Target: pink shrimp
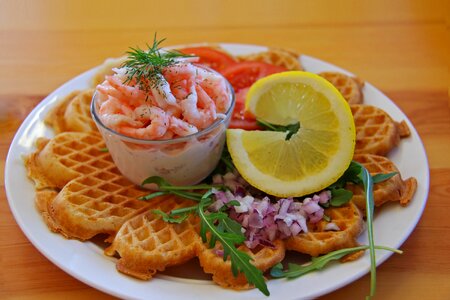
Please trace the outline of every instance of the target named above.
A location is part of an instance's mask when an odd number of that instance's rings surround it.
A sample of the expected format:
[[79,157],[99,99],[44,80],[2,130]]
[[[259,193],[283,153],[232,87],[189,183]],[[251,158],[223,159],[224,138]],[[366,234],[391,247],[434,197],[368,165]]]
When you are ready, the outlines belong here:
[[215,73],[208,71],[204,69],[198,68],[197,74],[204,79],[200,81],[200,85],[205,91],[214,101],[216,105],[218,113],[225,113],[228,109],[230,105],[231,100],[229,98],[228,88],[225,80],[219,75]]
[[194,126],[180,119],[173,116],[171,116],[170,119],[169,131],[173,132],[176,135],[180,136],[184,136],[197,133],[198,129]]
[[133,113],[133,110],[127,105],[118,101],[116,97],[108,96],[108,98],[100,104],[99,112],[101,115],[108,114],[122,114],[126,116],[131,117]]
[[200,129],[203,129],[207,127],[212,124],[217,117],[216,112],[215,104],[205,91],[198,85],[192,84],[190,88],[190,92],[186,98],[180,102],[181,109],[182,109],[185,120],[194,125]]
[[117,128],[117,131],[128,136],[145,139],[149,139],[154,140],[161,139],[166,133],[168,129],[169,125],[169,116],[161,109],[157,107],[153,106],[142,105],[135,110],[135,114],[140,115],[136,118],[142,121],[147,121],[143,124],[149,124],[141,128],[137,128],[129,126],[125,126]]
[[126,102],[133,106],[137,106],[143,103],[148,99],[151,99],[150,95],[147,94],[137,86],[127,85],[123,83],[124,80],[117,75],[111,76],[105,76],[106,81],[110,86],[109,90],[107,85],[106,88],[106,93],[111,93],[112,96],[117,98],[122,102]]

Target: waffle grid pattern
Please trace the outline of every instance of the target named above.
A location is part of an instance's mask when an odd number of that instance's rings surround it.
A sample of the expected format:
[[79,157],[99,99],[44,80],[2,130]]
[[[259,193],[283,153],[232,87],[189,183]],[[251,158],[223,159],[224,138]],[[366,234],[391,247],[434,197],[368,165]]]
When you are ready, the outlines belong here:
[[124,273],[132,275],[141,279],[148,279],[157,271],[162,271],[168,266],[180,264],[196,256],[197,250],[201,243],[201,239],[198,233],[199,222],[198,218],[192,215],[186,220],[179,224],[174,224],[163,221],[161,216],[154,214],[151,210],[155,209],[159,209],[167,213],[174,209],[183,208],[194,204],[190,201],[173,197],[169,198],[161,198],[151,200],[149,209],[150,211],[143,213],[126,222],[121,228],[117,234],[111,246],[104,252],[109,255],[113,255],[116,251],[120,254],[120,258],[117,264],[117,268]]
[[316,224],[309,224],[309,232],[300,234],[285,241],[286,247],[288,250],[292,250],[311,255],[312,256],[316,256],[347,247],[351,247],[357,244],[356,240],[363,228],[363,221],[361,212],[359,210],[354,204],[350,203],[349,205],[333,208],[329,208],[325,209],[325,214],[331,218],[331,222],[335,223],[340,229],[340,231],[325,231],[325,226],[327,222],[322,220]]
[[319,75],[327,80],[335,86],[347,101],[350,104],[359,104],[363,102],[362,86],[358,80],[346,75],[342,73],[334,72],[324,72],[317,75]]
[[89,133],[61,133],[51,140],[37,156],[38,164],[51,182],[53,182],[56,187],[61,188],[69,181],[80,176],[94,173],[94,172],[116,167],[109,153],[100,151],[105,148],[105,144],[99,134]]
[[303,69],[299,61],[299,55],[293,52],[277,49],[269,49],[268,51],[236,57],[240,61],[257,61],[284,67],[289,70],[301,70]]
[[[391,201],[399,201],[401,205],[406,205],[412,198],[417,186],[416,178],[409,178],[404,181],[399,173],[389,179],[374,185],[374,202],[375,206],[380,206],[385,203]],[[371,174],[372,175],[383,173],[385,174],[393,172],[399,172],[396,166],[387,158],[382,156],[365,154],[354,155],[354,160],[364,165]],[[363,188],[350,184],[346,187],[353,191],[354,195],[352,200],[360,209],[365,210],[365,200]]]
[[365,105],[350,105],[354,117],[356,130],[356,137],[355,154],[370,154],[385,155],[393,148],[399,144],[400,136],[395,123],[388,114],[387,114],[382,110],[373,106]]
[[[240,274],[236,277],[233,276],[231,269],[231,263],[229,257],[225,262],[222,256],[216,255],[222,248],[217,244],[215,248],[210,249],[203,243],[201,249],[198,254],[199,261],[205,273],[212,274],[212,278],[214,282],[221,286],[238,290],[251,288],[243,274]],[[250,249],[243,245],[241,245],[238,249],[248,254],[252,259],[252,264],[263,272],[283,260],[285,255],[285,250],[284,241],[278,240],[274,242],[275,248],[265,247],[258,247],[254,249]]]

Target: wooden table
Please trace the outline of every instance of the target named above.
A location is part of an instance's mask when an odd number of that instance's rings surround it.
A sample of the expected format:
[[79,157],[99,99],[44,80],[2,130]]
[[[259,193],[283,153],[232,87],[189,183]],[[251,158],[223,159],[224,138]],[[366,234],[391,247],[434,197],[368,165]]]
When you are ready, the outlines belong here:
[[[168,37],[166,45],[199,42],[230,42],[269,45],[290,48],[328,61],[352,71],[384,91],[406,114],[417,129],[425,145],[429,160],[431,176],[431,187],[427,207],[419,224],[402,248],[406,255],[394,255],[378,269],[378,299],[450,299],[450,227],[449,223],[450,171],[450,116],[447,90],[448,28],[446,33],[444,1],[295,1],[276,2],[272,1],[160,1],[146,4],[135,1],[99,1],[92,4],[88,1],[0,1],[0,186],[0,298],[33,299],[71,299],[86,298],[107,299],[112,298],[82,283],[63,272],[40,254],[25,237],[17,225],[8,207],[4,187],[4,166],[9,145],[16,131],[26,116],[47,94],[72,77],[100,63],[107,57],[119,56],[130,46],[143,45],[152,38],[155,31],[162,37]],[[366,277],[322,298],[327,299],[362,299],[368,291],[370,278]]]

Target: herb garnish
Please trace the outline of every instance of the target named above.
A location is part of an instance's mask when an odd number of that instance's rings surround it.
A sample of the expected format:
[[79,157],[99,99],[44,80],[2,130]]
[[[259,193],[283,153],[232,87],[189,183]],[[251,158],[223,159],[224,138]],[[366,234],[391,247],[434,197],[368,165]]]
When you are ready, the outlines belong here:
[[161,177],[157,176],[151,176],[144,180],[141,185],[143,186],[147,184],[155,184],[159,187],[159,191],[151,193],[145,196],[138,198],[140,200],[149,200],[156,197],[170,194],[182,197],[199,202],[204,195],[204,193],[191,192],[191,190],[205,190],[213,188],[223,188],[223,185],[217,185],[201,184],[190,186],[174,186],[169,183]]
[[294,124],[284,125],[275,125],[258,118],[259,119],[256,119],[258,125],[266,129],[271,131],[286,132],[287,134],[285,138],[285,140],[289,140],[295,133],[297,133],[300,128],[300,122],[292,123]]
[[[353,197],[353,193],[349,190],[345,189],[346,183],[351,183],[361,185],[363,185],[363,181],[361,177],[361,169],[362,165],[357,162],[352,161],[347,169],[341,177],[334,183],[327,188],[327,189],[331,191],[332,197],[330,201],[330,205],[336,207],[342,206],[350,201]],[[377,174],[373,176],[369,175],[373,184],[379,183],[385,181],[398,174],[398,172],[391,172],[393,173],[381,174]]]
[[157,87],[161,82],[163,69],[177,63],[177,58],[192,57],[191,55],[184,54],[178,51],[174,50],[161,51],[160,44],[166,39],[157,40],[156,33],[152,45],[147,44],[147,50],[140,49],[139,47],[134,48],[130,47],[130,51],[127,51],[128,59],[120,67],[126,67],[126,79],[123,83],[125,84],[132,83],[136,84],[140,89],[147,92],[152,88]]
[[[283,266],[280,262],[272,268],[270,272],[271,276],[277,278],[296,278],[306,274],[313,271],[322,269],[324,267],[331,261],[338,260],[345,256],[362,250],[366,250],[371,247],[367,245],[360,246],[351,248],[347,248],[334,251],[322,256],[314,257],[311,260],[311,262],[303,265],[293,264],[288,264],[288,270],[283,271]],[[383,246],[374,246],[374,249],[391,251],[400,254],[404,251]]]

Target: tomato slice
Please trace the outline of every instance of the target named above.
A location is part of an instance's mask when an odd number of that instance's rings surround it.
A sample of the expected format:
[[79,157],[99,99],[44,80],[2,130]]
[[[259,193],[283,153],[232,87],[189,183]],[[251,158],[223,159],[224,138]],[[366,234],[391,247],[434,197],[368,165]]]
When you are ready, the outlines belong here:
[[221,72],[228,80],[235,90],[236,102],[229,128],[240,128],[246,130],[257,130],[262,128],[257,123],[255,117],[245,110],[245,100],[247,92],[252,84],[259,79],[274,73],[282,72],[287,70],[286,68],[261,62],[249,61],[244,61],[232,65]]
[[250,87],[251,85],[259,79],[272,74],[287,71],[286,67],[272,65],[272,64],[254,61],[244,61],[231,65],[225,69],[221,72],[224,76],[228,80],[235,90],[235,91],[239,91],[241,89]]
[[188,54],[195,55],[199,57],[199,63],[211,68],[219,72],[236,63],[236,61],[234,58],[223,52],[209,47],[192,47],[188,48],[185,48],[177,50],[183,53]]

